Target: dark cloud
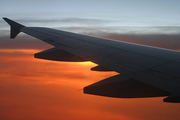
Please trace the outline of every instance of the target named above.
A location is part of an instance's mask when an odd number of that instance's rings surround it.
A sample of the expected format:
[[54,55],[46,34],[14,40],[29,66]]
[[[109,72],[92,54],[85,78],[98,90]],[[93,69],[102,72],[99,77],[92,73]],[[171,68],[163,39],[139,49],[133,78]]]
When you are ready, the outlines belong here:
[[72,23],[85,24],[91,24],[89,25],[96,24],[94,25],[106,23],[110,22],[110,21],[98,19],[92,19],[78,18],[66,18],[62,19],[56,20],[57,22],[62,23]]
[[[180,50],[180,34],[128,34],[112,33],[108,31],[106,32],[101,31],[94,28],[73,27],[68,28],[62,28],[67,31],[76,32],[89,35],[111,39],[119,40],[121,41],[130,42],[134,43],[141,44],[158,47],[165,48],[169,49]],[[42,41],[24,34],[20,34],[17,38],[13,39],[10,39],[9,36],[0,36],[0,49],[4,49],[8,48],[15,49],[47,49],[52,47],[54,47]]]
[[[97,25],[106,24],[110,22],[111,21],[99,19],[94,19],[78,18],[70,18],[54,19],[34,19],[30,18],[32,19],[19,19],[15,20],[17,19],[13,20],[16,21],[20,23],[28,26],[29,25],[35,25],[33,24],[38,25],[38,23],[40,27],[43,24],[48,24],[46,25],[53,24],[51,25],[55,24],[60,26],[62,25],[66,25],[70,24],[73,25],[77,24],[81,26],[82,25]],[[5,25],[5,21],[0,20],[0,25],[6,26]]]
[[159,27],[158,26],[148,27],[133,27],[117,26],[109,26],[103,25],[105,26],[75,26],[67,27],[69,26],[61,27],[54,27],[57,29],[61,29],[69,31],[83,33],[88,34],[86,33],[94,34],[98,34],[96,35],[103,34],[124,34],[129,35],[133,34],[134,35],[153,35],[151,34],[156,35],[179,35],[180,33],[180,27],[167,26],[163,26]]
[[151,34],[143,35],[127,34],[129,35],[125,34],[118,34],[102,33],[101,35],[97,35],[97,36],[106,38],[113,39],[121,41],[130,42],[139,44],[143,44],[145,45],[158,47],[165,48],[169,49],[180,50],[180,33],[179,35],[177,34],[172,35],[166,34]]
[[19,36],[14,39],[10,39],[9,36],[0,36],[0,49],[46,49],[52,47],[54,47],[42,41],[26,35],[27,36],[20,36],[22,35]]

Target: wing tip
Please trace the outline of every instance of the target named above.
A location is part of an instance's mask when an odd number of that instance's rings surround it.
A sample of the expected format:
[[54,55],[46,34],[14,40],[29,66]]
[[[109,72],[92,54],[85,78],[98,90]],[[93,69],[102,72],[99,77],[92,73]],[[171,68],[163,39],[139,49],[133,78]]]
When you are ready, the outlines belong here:
[[2,17],[5,21],[9,19],[6,17]]
[[11,31],[10,38],[14,38],[22,31],[20,31],[24,26],[25,28],[25,26],[14,21],[6,17],[3,17],[3,18],[11,27]]
[[8,18],[5,17],[1,17],[5,20]]

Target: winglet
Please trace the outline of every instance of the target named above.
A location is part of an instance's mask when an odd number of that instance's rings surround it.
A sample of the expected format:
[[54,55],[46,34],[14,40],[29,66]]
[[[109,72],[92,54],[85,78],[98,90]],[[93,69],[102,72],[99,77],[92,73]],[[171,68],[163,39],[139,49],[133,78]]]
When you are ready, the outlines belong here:
[[3,18],[11,27],[11,31],[10,38],[15,38],[21,31],[20,30],[24,27],[26,27],[18,23],[7,18]]

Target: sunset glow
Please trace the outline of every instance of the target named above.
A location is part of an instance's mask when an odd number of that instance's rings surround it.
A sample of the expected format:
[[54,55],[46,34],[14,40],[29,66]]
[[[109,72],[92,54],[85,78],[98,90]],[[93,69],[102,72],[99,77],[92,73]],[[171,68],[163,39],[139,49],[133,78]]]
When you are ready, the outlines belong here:
[[[121,119],[126,120],[142,120],[147,118],[156,118],[156,115],[162,114],[168,112],[169,116],[180,113],[174,111],[179,111],[179,105],[175,104],[163,103],[161,98],[128,99],[112,98],[92,95],[84,94],[82,89],[85,87],[98,81],[119,74],[115,72],[100,72],[90,71],[90,67],[91,68],[97,65],[91,62],[60,62],[38,59],[34,58],[33,54],[42,51],[37,49],[0,49],[0,63],[1,67],[0,72],[0,91],[1,89],[0,95],[1,119],[10,119],[17,120],[21,119],[25,120],[36,119],[50,119],[55,120],[64,119],[68,120],[75,119],[97,120],[101,119],[108,120],[117,120]],[[151,117],[148,116],[151,111],[156,111],[156,113]],[[161,116],[160,118],[166,119],[166,117]],[[171,108],[171,111],[167,110]],[[155,107],[158,106],[158,109]]]
[[[54,48],[54,46],[37,39],[21,32],[15,39],[10,39],[10,26],[2,19],[0,19],[0,120],[180,120],[180,103],[166,103],[162,100],[167,96],[152,98],[116,98],[93,95],[83,93],[83,88],[101,80],[117,75],[118,73],[113,71],[109,72],[92,71],[90,69],[98,65],[89,61],[85,62],[76,62],[54,61],[34,58],[34,54],[49,49]],[[22,24],[28,27],[45,27],[99,37],[146,45],[176,50],[180,50],[180,0],[9,0],[0,0],[0,17],[6,17]]]

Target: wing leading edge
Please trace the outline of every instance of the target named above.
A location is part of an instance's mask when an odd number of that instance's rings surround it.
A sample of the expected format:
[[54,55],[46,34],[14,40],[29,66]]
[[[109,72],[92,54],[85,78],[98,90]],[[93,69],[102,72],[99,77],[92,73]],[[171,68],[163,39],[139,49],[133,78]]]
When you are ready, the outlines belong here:
[[88,86],[84,88],[84,93],[98,95],[113,97],[122,98],[137,98],[148,97],[169,96],[163,100],[166,102],[180,102],[180,52],[172,50],[165,49],[130,43],[118,41],[107,39],[84,35],[69,32],[47,28],[39,27],[27,27],[11,20],[7,18],[3,18],[11,27],[11,33],[10,38],[14,38],[21,32],[25,33],[41,40],[55,46],[54,48],[34,54],[36,58],[46,59],[60,61],[71,61],[75,62],[84,61],[91,61],[99,65],[91,69],[97,71],[115,71],[121,74],[120,75],[114,76],[98,82]]

